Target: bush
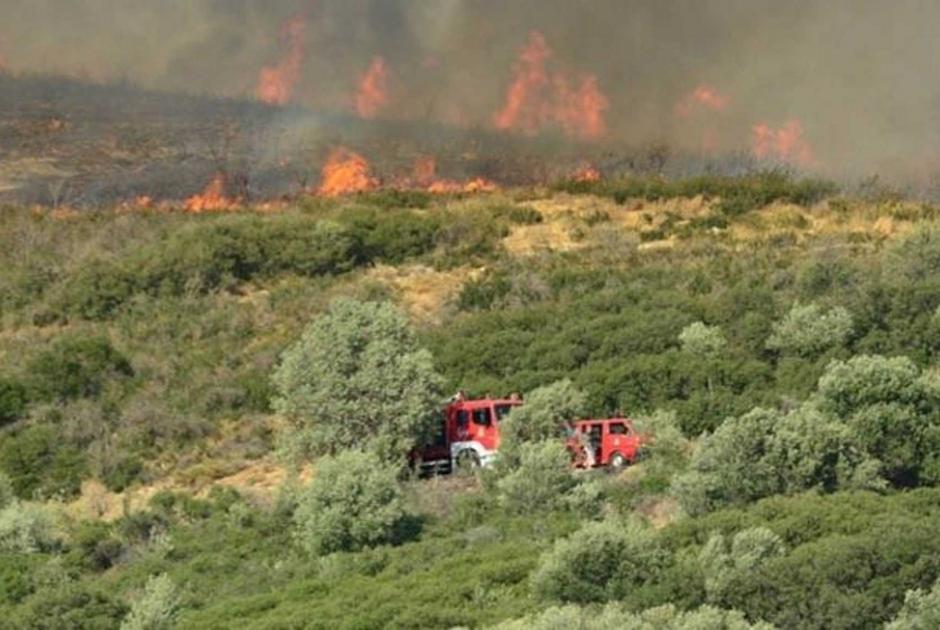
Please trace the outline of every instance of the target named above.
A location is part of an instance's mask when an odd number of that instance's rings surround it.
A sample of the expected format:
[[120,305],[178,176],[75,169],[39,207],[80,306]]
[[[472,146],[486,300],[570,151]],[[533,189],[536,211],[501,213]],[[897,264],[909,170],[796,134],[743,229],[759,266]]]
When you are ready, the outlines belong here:
[[838,361],[831,363],[820,380],[818,389],[821,407],[843,419],[854,432],[869,455],[882,463],[885,477],[897,485],[907,486],[940,480],[940,463],[936,455],[940,442],[940,415],[938,409],[940,390],[932,375],[922,375],[912,361],[904,357],[888,357],[861,355],[844,362]]
[[48,496],[58,495],[71,496],[79,492],[81,481],[87,473],[87,464],[85,456],[80,450],[62,442],[60,431],[50,425],[36,425],[7,436],[0,443],[0,469],[8,475],[17,496],[24,498],[32,498],[37,495]]
[[177,588],[167,574],[149,577],[142,593],[133,601],[129,612],[120,625],[120,630],[167,630],[176,626],[176,619],[180,605],[180,598]]
[[16,498],[12,482],[8,476],[4,473],[0,471],[0,510],[11,504]]
[[784,319],[774,324],[773,331],[766,344],[768,349],[806,357],[817,356],[829,349],[843,347],[853,332],[853,324],[851,316],[847,310],[841,307],[835,307],[826,312],[814,304],[805,305],[795,304]]
[[[534,390],[528,394],[524,405],[513,408],[501,424],[500,429],[501,438],[499,464],[500,470],[511,470],[520,464],[522,446],[526,443],[550,440],[557,441],[565,435],[565,427],[583,414],[586,406],[586,395],[566,379]],[[530,450],[528,455],[533,456],[535,452]]]
[[602,609],[572,605],[549,608],[541,612],[494,626],[494,630],[567,630],[573,628],[580,630],[774,630],[772,625],[762,622],[750,624],[741,612],[704,606],[688,611],[681,611],[671,604],[645,610],[638,613],[627,610],[616,604],[608,604]]
[[903,607],[893,621],[885,625],[885,630],[925,630],[940,627],[940,580],[934,584],[930,591],[924,591],[919,589],[911,590],[906,593]]
[[32,553],[49,550],[55,547],[58,541],[54,519],[50,512],[43,505],[14,501],[0,511],[0,551],[22,553]]
[[11,379],[0,378],[0,427],[17,420],[25,414],[28,398],[27,388],[19,382]]
[[673,481],[673,491],[685,511],[692,515],[699,515],[729,504],[744,504],[773,494],[799,492],[813,487],[830,492],[842,488],[878,488],[883,484],[877,474],[877,466],[859,446],[855,435],[836,419],[807,404],[786,414],[759,408],[736,418],[730,418],[711,435],[704,438],[692,458],[688,470]]
[[727,343],[720,328],[716,326],[709,326],[699,321],[686,326],[679,335],[679,340],[684,351],[697,356],[704,357],[715,356],[723,350]]
[[497,482],[497,488],[501,501],[508,511],[520,514],[529,514],[554,510],[564,505],[566,501],[566,495],[577,483],[570,471],[570,456],[564,444],[556,439],[530,443],[523,443],[517,451],[519,465]]
[[405,508],[403,492],[397,479],[398,470],[385,465],[372,454],[356,451],[346,451],[334,457],[324,457],[318,462],[314,479],[308,487],[301,491],[294,517],[299,542],[308,552],[319,555],[340,551],[348,551],[370,546],[401,541],[408,533],[405,529],[410,520]]
[[387,461],[402,461],[409,450],[431,431],[442,400],[440,379],[435,371],[430,353],[419,348],[405,316],[388,304],[358,302],[344,299],[333,302],[328,313],[318,318],[308,327],[299,341],[287,350],[272,379],[278,393],[273,407],[293,420],[293,430],[286,440],[288,451],[296,457],[314,454],[330,454],[346,448],[372,449]]
[[47,349],[41,352],[28,366],[37,397],[46,400],[64,400],[98,396],[106,383],[114,379],[131,376],[134,372],[127,358],[113,347],[107,337],[97,336],[89,337],[73,336],[58,339]]
[[713,534],[699,554],[699,560],[705,580],[705,590],[710,603],[721,603],[730,584],[738,580],[746,579],[763,563],[769,558],[782,556],[786,552],[782,540],[770,530],[764,527],[756,527],[739,531],[733,538],[729,547],[725,537],[720,534]]
[[663,561],[663,555],[653,534],[644,526],[634,521],[620,522],[608,520],[601,522],[590,522],[570,536],[556,542],[553,549],[543,555],[532,577],[532,585],[536,594],[544,599],[579,603],[602,602],[621,598],[632,589],[655,577]]

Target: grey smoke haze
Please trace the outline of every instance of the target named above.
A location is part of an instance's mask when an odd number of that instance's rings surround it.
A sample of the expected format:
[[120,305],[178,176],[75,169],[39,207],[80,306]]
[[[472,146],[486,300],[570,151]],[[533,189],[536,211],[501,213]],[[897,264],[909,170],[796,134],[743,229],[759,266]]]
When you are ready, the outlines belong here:
[[[639,144],[658,140],[695,148],[709,128],[723,150],[748,147],[751,127],[761,121],[777,128],[791,119],[800,119],[822,170],[834,174],[926,175],[940,167],[940,37],[940,3],[923,0],[838,0],[813,2],[792,0],[235,0],[1,0],[0,5],[0,55],[12,70],[65,72],[105,80],[124,78],[147,87],[239,97],[253,97],[260,68],[278,60],[280,24],[299,12],[307,17],[304,64],[296,95],[298,103],[316,108],[341,108],[349,105],[357,80],[375,54],[389,60],[393,101],[387,115],[461,120],[485,126],[501,104],[517,53],[531,29],[543,32],[555,52],[555,62],[575,73],[594,72],[611,102],[607,117],[611,140]],[[674,103],[701,83],[716,87],[731,100],[725,112],[677,118]]]

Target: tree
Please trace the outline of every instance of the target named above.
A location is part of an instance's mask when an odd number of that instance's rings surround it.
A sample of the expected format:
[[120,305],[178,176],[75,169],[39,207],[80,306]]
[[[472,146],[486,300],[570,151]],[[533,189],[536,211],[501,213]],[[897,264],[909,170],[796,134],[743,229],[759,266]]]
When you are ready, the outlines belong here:
[[911,590],[906,593],[904,604],[895,619],[885,626],[885,630],[929,630],[940,627],[940,581],[936,581],[930,591],[924,591],[920,589]]
[[28,400],[27,388],[17,381],[0,377],[0,426],[10,423],[22,417],[25,411]]
[[716,326],[708,326],[699,320],[683,328],[679,336],[683,351],[704,358],[709,358],[717,355],[723,350],[727,343],[720,327]]
[[370,449],[385,460],[399,460],[431,430],[441,399],[441,379],[435,371],[430,353],[420,349],[405,316],[389,304],[340,299],[334,302],[327,313],[312,322],[298,342],[287,350],[272,379],[278,393],[273,406],[292,422],[293,430],[285,441],[289,454],[298,457],[336,453],[347,448]]
[[358,549],[369,546],[398,541],[405,533],[404,529],[409,521],[396,467],[382,465],[370,454],[350,449],[335,456],[326,456],[318,462],[314,479],[300,494],[294,518],[299,542],[309,552],[317,555]]
[[727,539],[722,534],[713,534],[699,554],[699,562],[704,576],[706,594],[710,603],[722,603],[726,594],[735,581],[748,578],[754,570],[770,558],[784,556],[785,548],[780,537],[766,527],[755,527],[740,531],[733,537],[729,548]]
[[522,444],[550,440],[559,440],[564,434],[564,427],[569,423],[583,414],[586,407],[587,396],[567,378],[536,389],[527,395],[525,404],[514,408],[500,425],[501,439],[499,465],[502,470],[510,470],[520,464],[520,451]]
[[766,343],[767,348],[783,353],[807,357],[815,357],[830,349],[844,346],[853,332],[853,323],[851,315],[845,308],[837,306],[825,312],[815,304],[801,305],[796,303],[782,320],[774,324],[772,333]]
[[34,553],[53,549],[59,541],[53,516],[45,505],[21,502],[14,500],[0,510],[0,551],[5,551],[19,553]]
[[567,494],[577,483],[570,471],[570,456],[564,444],[557,440],[545,440],[534,443],[523,443],[518,449],[519,465],[497,482],[497,490],[501,500],[509,511],[522,514],[526,514],[554,510],[565,504]]
[[533,590],[540,596],[549,600],[580,603],[603,602],[622,598],[629,589],[645,582],[654,576],[663,562],[663,553],[649,527],[633,520],[622,522],[607,520],[600,522],[590,522],[570,536],[556,542],[553,549],[543,555],[532,577]]
[[683,611],[670,604],[648,609],[639,613],[626,610],[618,604],[608,604],[600,610],[592,607],[569,604],[549,608],[541,612],[518,619],[505,622],[495,626],[495,630],[568,630],[574,628],[581,630],[773,630],[773,626],[763,622],[749,623],[741,612],[732,610],[723,610],[706,605],[690,611]]
[[730,418],[711,435],[704,438],[691,460],[688,470],[673,481],[673,491],[683,508],[691,515],[699,515],[729,504],[744,504],[776,493],[792,493],[814,488],[829,492],[844,488],[880,488],[884,484],[878,474],[878,466],[861,445],[854,432],[832,415],[820,410],[812,401],[788,413],[757,408],[737,418]]
[[783,416],[779,412],[758,408],[740,417],[727,419],[713,434],[705,436],[692,457],[688,471],[676,478],[673,484],[673,490],[684,510],[691,515],[703,514],[726,504],[746,503],[777,491],[776,474],[771,464],[763,459],[769,447],[769,440]]
[[126,357],[113,347],[107,337],[97,336],[87,337],[73,336],[57,340],[30,362],[28,369],[33,381],[33,388],[39,398],[50,400],[63,400],[98,396],[109,381],[134,375],[134,370]]
[[922,374],[914,363],[905,357],[892,357],[861,355],[846,361],[836,361],[830,364],[819,381],[818,396],[820,407],[844,421],[869,456],[880,461],[884,476],[896,485],[909,486],[925,481],[940,481],[940,463],[936,455],[940,446],[940,385],[932,374]]
[[151,576],[148,580],[141,595],[132,602],[130,611],[121,623],[120,630],[167,630],[175,625],[180,605],[180,598],[177,587],[169,576],[165,574]]

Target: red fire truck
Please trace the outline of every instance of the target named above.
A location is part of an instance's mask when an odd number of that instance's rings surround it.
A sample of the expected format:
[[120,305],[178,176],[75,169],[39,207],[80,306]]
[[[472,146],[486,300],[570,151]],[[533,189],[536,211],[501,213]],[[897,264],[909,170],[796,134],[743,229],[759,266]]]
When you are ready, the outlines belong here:
[[499,446],[500,439],[499,424],[512,408],[522,404],[521,398],[465,400],[461,397],[449,403],[445,409],[434,441],[419,449],[415,458],[424,471],[447,472],[456,467],[468,467],[485,466],[491,463]]
[[[492,399],[488,398],[471,400],[458,396],[445,407],[434,441],[413,452],[412,459],[424,472],[442,473],[451,471],[455,468],[486,466],[494,461],[500,442],[500,423],[513,408],[523,404],[520,398]],[[617,417],[608,419],[593,419],[576,421],[568,427],[570,432],[566,444],[572,456],[573,466],[584,468],[603,466],[619,467],[635,461],[642,446],[647,443],[647,436],[638,433],[630,419]]]
[[619,417],[607,419],[592,419],[575,421],[572,432],[567,441],[567,445],[575,467],[586,468],[601,466],[621,467],[635,462],[643,446],[648,443],[648,436],[637,431],[631,419]]

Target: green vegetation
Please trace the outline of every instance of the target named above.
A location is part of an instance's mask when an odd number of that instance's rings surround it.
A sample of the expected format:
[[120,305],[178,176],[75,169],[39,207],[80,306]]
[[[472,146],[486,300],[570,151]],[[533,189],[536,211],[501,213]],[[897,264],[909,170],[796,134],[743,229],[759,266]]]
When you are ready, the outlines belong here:
[[[336,201],[313,200],[276,214],[97,213],[63,219],[9,207],[0,219],[0,572],[0,628],[372,628],[883,628],[935,626],[940,572],[940,401],[936,367],[940,353],[940,229],[935,208],[896,199],[872,202],[833,197],[830,185],[773,173],[736,178],[561,183],[557,188],[591,199],[535,190],[462,198],[385,191]],[[420,479],[403,465],[410,448],[431,438],[445,394],[461,389],[472,395],[523,393],[527,403],[504,418],[498,466],[469,474]],[[608,417],[621,410],[651,437],[641,462],[622,471],[571,471],[563,443],[565,423],[579,416]]]

